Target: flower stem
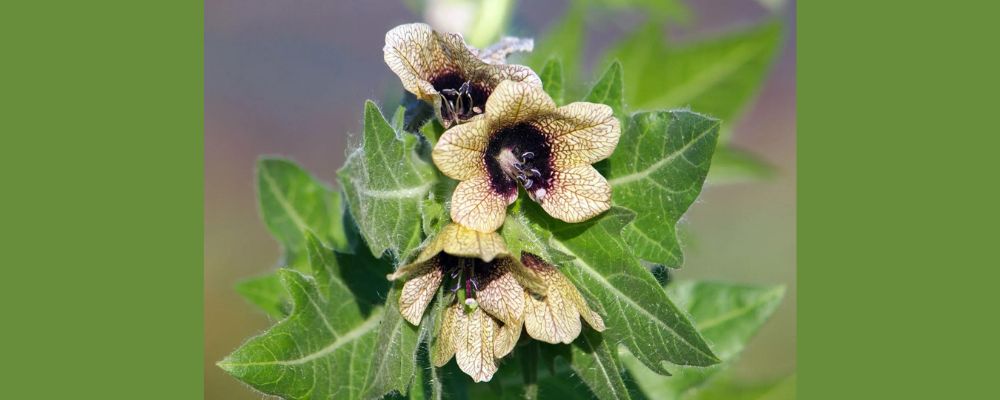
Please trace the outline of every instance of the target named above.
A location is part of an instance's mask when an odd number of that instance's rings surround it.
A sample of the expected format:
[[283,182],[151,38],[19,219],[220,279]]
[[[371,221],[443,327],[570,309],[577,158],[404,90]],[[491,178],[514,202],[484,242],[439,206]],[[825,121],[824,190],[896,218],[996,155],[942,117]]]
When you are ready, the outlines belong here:
[[523,396],[525,400],[533,400],[537,399],[538,387],[537,383],[538,375],[539,343],[531,339],[523,349],[521,353],[522,369],[524,380],[524,392]]

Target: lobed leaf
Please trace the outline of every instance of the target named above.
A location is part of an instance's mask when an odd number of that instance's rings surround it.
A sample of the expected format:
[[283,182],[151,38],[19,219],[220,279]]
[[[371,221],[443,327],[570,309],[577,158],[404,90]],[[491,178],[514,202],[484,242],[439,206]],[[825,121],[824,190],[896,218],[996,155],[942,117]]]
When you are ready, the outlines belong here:
[[783,298],[784,288],[780,286],[753,286],[706,282],[678,282],[667,287],[668,294],[689,313],[697,328],[712,345],[713,350],[724,363],[706,368],[675,367],[671,378],[665,378],[645,368],[634,358],[628,355],[622,355],[622,361],[633,375],[638,385],[652,397],[679,398],[691,390],[704,384],[734,361],[750,339],[771,316]]
[[233,376],[261,392],[289,399],[354,399],[361,398],[368,366],[375,348],[378,327],[383,313],[381,308],[366,316],[350,303],[333,303],[326,300],[318,291],[315,280],[295,270],[281,269],[278,273],[286,289],[290,292],[293,302],[291,315],[261,335],[251,339],[223,360],[217,364]]
[[[384,274],[393,269],[389,261],[373,259],[367,250],[355,255],[335,253],[324,245],[314,234],[306,233],[306,247],[311,275],[283,267],[277,274],[291,299],[292,309],[288,316],[266,332],[249,340],[217,365],[232,375],[261,392],[289,399],[348,399],[377,398],[390,391],[405,392],[413,373],[413,357],[407,358],[407,354],[416,355],[416,330],[408,326],[401,327],[392,321],[399,318],[394,301],[384,307],[378,294],[385,292]],[[382,280],[372,281],[378,275]],[[373,292],[363,296],[360,292]]]
[[350,211],[366,243],[375,256],[380,256],[387,251],[391,251],[398,261],[404,259],[421,243],[423,200],[434,184],[435,178],[434,169],[416,155],[415,150],[418,140],[416,136],[399,132],[391,127],[373,102],[366,101],[363,142],[360,147],[350,154],[344,167],[338,171],[338,176],[347,196]]
[[628,120],[616,151],[604,164],[599,165],[612,188],[612,204],[634,211],[637,218],[622,230],[621,235],[637,257],[647,261],[672,267],[680,267],[683,257],[676,233],[676,224],[700,193],[709,168],[718,137],[719,121],[690,111],[677,110],[636,113]]
[[595,303],[608,328],[603,334],[608,342],[624,344],[648,367],[662,374],[669,374],[663,366],[664,361],[684,365],[708,366],[717,363],[718,359],[688,319],[671,301],[647,269],[632,255],[632,251],[621,238],[622,229],[634,218],[634,212],[616,207],[596,219],[580,224],[566,224],[548,217],[532,203],[525,207],[525,213],[543,229],[551,231],[550,245],[561,252],[573,257],[573,261],[559,268],[591,302]]

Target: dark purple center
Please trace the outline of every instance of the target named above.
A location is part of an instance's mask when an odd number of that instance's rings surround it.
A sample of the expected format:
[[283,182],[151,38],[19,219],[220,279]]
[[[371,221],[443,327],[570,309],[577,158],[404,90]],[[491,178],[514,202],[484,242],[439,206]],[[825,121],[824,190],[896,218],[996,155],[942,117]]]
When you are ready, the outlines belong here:
[[439,256],[445,275],[450,282],[449,286],[453,292],[458,290],[464,288],[468,297],[475,298],[475,294],[482,288],[486,287],[496,276],[492,273],[495,267],[496,260],[488,262],[483,261],[477,258],[472,258],[458,257],[442,252]]
[[493,134],[485,152],[484,159],[491,182],[492,187],[496,193],[506,196],[515,196],[519,182],[530,194],[540,189],[548,189],[551,172],[551,147],[546,137],[534,124],[523,122],[504,128]]
[[486,101],[492,90],[481,83],[471,81],[458,71],[447,71],[433,77],[430,81],[435,90],[442,95],[441,115],[444,120],[454,123],[466,120],[485,111]]

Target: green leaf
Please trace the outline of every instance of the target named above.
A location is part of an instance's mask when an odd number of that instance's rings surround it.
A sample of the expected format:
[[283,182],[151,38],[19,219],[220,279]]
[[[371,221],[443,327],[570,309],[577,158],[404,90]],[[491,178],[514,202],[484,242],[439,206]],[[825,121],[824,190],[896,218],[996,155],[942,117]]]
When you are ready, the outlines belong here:
[[690,314],[697,328],[712,345],[713,351],[723,360],[722,364],[706,368],[674,367],[674,376],[668,378],[658,375],[642,366],[636,359],[626,355],[622,355],[623,362],[635,378],[642,390],[652,397],[679,398],[692,389],[702,385],[734,361],[750,339],[770,317],[783,298],[784,288],[780,286],[752,286],[705,282],[677,282],[666,287],[670,296]]
[[222,369],[261,392],[289,399],[328,399],[339,398],[352,399],[361,398],[363,383],[374,349],[379,322],[382,317],[381,309],[367,316],[361,314],[358,308],[349,303],[332,303],[320,294],[313,279],[295,270],[281,269],[278,274],[293,300],[293,309],[291,315],[260,336],[254,337],[218,364]]
[[376,257],[390,250],[398,260],[404,260],[421,241],[423,200],[433,186],[435,173],[432,167],[417,156],[414,150],[418,141],[417,136],[393,130],[372,101],[366,101],[363,144],[350,154],[344,167],[337,174],[347,195],[350,211],[364,239]]
[[[282,268],[277,272],[282,284],[292,299],[292,310],[286,318],[264,333],[251,339],[217,364],[232,375],[261,392],[289,399],[361,399],[367,393],[405,388],[412,376],[413,358],[409,360],[409,370],[377,361],[380,352],[390,352],[397,355],[391,360],[403,362],[409,345],[416,347],[416,329],[401,329],[398,334],[390,334],[393,318],[400,318],[394,309],[396,302],[389,303],[385,312],[377,293],[359,296],[358,290],[385,290],[384,275],[393,268],[386,260],[373,260],[367,250],[356,255],[338,254],[327,248],[313,234],[306,234],[306,244],[311,276],[292,269]],[[381,282],[371,280],[381,274]]]
[[728,146],[719,146],[716,150],[712,162],[712,166],[706,179],[706,184],[715,185],[748,182],[771,178],[775,173],[774,167],[750,153]]
[[237,283],[236,290],[247,301],[263,310],[269,315],[276,318],[282,318],[288,315],[290,308],[290,299],[287,293],[282,286],[280,279],[277,273],[270,274],[249,278]]
[[511,253],[519,256],[522,252],[528,252],[539,256],[546,261],[554,265],[561,265],[572,260],[574,258],[551,247],[550,242],[552,236],[551,232],[543,229],[534,224],[519,211],[522,205],[522,200],[518,199],[506,217],[505,222],[501,227],[500,232]]
[[366,381],[369,385],[363,398],[379,398],[387,393],[394,392],[401,394],[406,394],[409,385],[415,373],[418,344],[418,329],[404,320],[398,309],[400,288],[395,287],[390,290],[386,302],[386,308],[376,341],[375,353],[371,355],[372,363]]
[[660,25],[651,22],[645,25],[606,54],[606,60],[619,59],[625,67],[627,101],[632,107],[642,109],[688,107],[730,122],[735,121],[739,113],[760,87],[781,41],[781,26],[779,21],[772,21],[750,29],[723,37],[677,47],[669,47],[664,41]]
[[613,204],[635,211],[637,218],[620,233],[632,249],[635,256],[653,263],[674,267],[682,265],[683,257],[676,235],[676,224],[699,194],[708,172],[718,135],[720,121],[693,112],[680,110],[636,113],[628,120],[616,151],[605,163],[599,165],[612,187]]
[[775,382],[755,383],[750,384],[737,382],[727,379],[714,381],[702,389],[694,392],[686,399],[693,400],[792,400],[796,398],[796,377],[793,375]]
[[557,58],[550,58],[545,64],[540,72],[539,76],[543,84],[543,87],[546,92],[554,101],[558,105],[562,105],[564,100],[564,88],[562,62]]
[[566,224],[548,217],[535,203],[526,203],[525,212],[532,221],[552,232],[550,246],[574,258],[572,262],[561,266],[561,270],[588,299],[594,302],[609,329],[602,334],[611,343],[624,344],[650,368],[662,374],[668,374],[662,363],[668,361],[675,364],[703,366],[715,364],[718,360],[705,341],[686,317],[671,301],[658,283],[649,272],[635,257],[621,238],[620,232],[635,216],[631,211],[615,207],[600,217],[578,224]]
[[594,84],[589,93],[584,99],[584,101],[595,103],[605,104],[611,107],[615,115],[621,118],[624,114],[624,89],[622,65],[617,61],[613,61],[598,81]]
[[610,345],[601,334],[587,327],[573,343],[571,367],[578,377],[585,382],[588,387],[598,399],[606,400],[632,399],[621,374],[623,369],[617,355],[617,346]]
[[260,214],[268,229],[283,247],[284,255],[281,264],[303,270],[308,267],[305,257],[305,232],[313,232],[323,242],[342,251],[350,251],[349,240],[338,193],[329,188],[293,162],[278,158],[261,158],[257,164],[257,185]]

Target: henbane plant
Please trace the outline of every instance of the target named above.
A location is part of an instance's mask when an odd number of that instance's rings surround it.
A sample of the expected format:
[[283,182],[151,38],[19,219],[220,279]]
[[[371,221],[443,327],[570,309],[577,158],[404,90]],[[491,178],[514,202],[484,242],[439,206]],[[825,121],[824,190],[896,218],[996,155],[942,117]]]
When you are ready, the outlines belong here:
[[[386,34],[385,61],[414,99],[387,119],[373,101],[364,103],[364,136],[338,173],[338,188],[333,190],[287,160],[263,159],[258,167],[261,214],[285,251],[278,273],[243,283],[241,292],[281,322],[248,341],[217,365],[258,391],[288,399],[438,398],[476,390],[475,382],[489,382],[491,389],[475,397],[536,397],[546,393],[609,399],[639,398],[653,383],[635,368],[644,368],[655,376],[680,374],[674,397],[699,384],[739,350],[728,343],[747,339],[779,302],[781,291],[748,292],[746,301],[720,303],[705,310],[687,307],[695,294],[702,305],[743,293],[743,287],[697,286],[676,295],[678,306],[650,272],[649,265],[680,266],[682,257],[675,226],[702,189],[719,138],[720,120],[685,109],[630,113],[625,107],[623,67],[614,61],[584,98],[565,104],[560,61],[553,59],[540,71],[505,62],[510,52],[531,50],[531,40],[508,38],[486,52],[466,44],[461,35],[435,31],[420,23],[397,26]],[[701,312],[741,328],[707,334],[691,318]],[[561,387],[556,381],[582,382]]]

